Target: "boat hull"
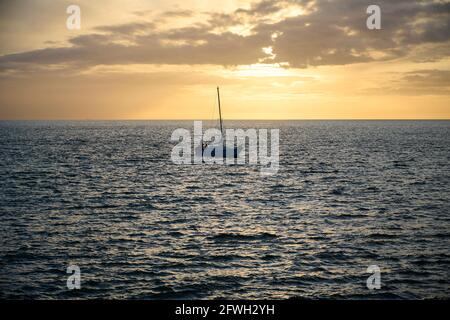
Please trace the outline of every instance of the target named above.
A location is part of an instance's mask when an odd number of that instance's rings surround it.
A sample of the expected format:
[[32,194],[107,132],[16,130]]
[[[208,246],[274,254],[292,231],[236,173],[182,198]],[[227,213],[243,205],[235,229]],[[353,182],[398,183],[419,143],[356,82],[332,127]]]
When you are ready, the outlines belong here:
[[[238,145],[238,147],[228,148],[226,146],[222,146],[223,150],[221,156],[217,151],[217,156],[216,153],[216,148],[212,149],[210,153],[206,153],[206,148],[199,147],[196,151],[197,155],[204,157],[213,158],[222,156],[222,158],[228,158],[226,157],[234,158],[238,158],[240,153],[241,149]],[[220,149],[220,146],[216,147]]]

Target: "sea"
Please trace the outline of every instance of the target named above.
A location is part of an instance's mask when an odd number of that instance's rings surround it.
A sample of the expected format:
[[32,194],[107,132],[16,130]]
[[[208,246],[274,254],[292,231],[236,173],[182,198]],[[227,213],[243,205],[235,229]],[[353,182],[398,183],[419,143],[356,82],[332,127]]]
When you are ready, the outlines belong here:
[[[279,171],[272,175],[262,175],[260,166],[253,164],[174,164],[170,153],[177,142],[171,141],[171,133],[178,128],[193,130],[193,121],[0,121],[0,299],[411,299],[450,299],[450,121],[312,121],[224,121],[225,128],[279,129]],[[79,289],[68,286],[75,275],[80,281]],[[375,278],[379,280],[378,288],[371,286]]]

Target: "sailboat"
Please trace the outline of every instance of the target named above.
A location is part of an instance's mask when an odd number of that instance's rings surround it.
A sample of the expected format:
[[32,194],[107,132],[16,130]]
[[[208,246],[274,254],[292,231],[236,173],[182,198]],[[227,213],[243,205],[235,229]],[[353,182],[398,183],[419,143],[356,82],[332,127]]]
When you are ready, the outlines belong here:
[[[224,158],[229,157],[233,158],[237,158],[241,149],[240,147],[236,146],[231,147],[231,148],[226,146],[226,143],[224,130],[222,116],[221,107],[220,94],[219,87],[217,87],[217,94],[219,114],[219,119],[221,135],[221,140],[217,142],[213,142],[213,144],[208,144],[207,142],[203,142],[202,145],[202,156],[206,156],[204,153],[207,147],[219,147],[219,149],[221,144],[223,149],[222,156]],[[211,152],[211,157],[216,157],[215,150],[217,149],[213,149]]]

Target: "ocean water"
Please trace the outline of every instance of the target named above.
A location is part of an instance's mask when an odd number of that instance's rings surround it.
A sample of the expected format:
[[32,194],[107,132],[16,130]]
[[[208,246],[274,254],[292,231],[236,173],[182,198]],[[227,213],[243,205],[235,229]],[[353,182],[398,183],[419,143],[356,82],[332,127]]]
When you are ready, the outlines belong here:
[[[450,121],[227,121],[227,128],[280,128],[280,168],[278,174],[266,177],[260,175],[260,167],[247,165],[175,165],[170,160],[172,130],[179,127],[192,128],[193,122],[122,121],[100,122],[4,122],[0,123],[0,240],[0,298],[39,299],[99,298],[112,299],[213,299],[218,298],[269,299],[303,298],[322,299],[393,299],[450,298]],[[382,289],[370,291],[366,285],[368,265],[379,265]],[[78,265],[81,271],[81,290],[67,290],[68,265]]]

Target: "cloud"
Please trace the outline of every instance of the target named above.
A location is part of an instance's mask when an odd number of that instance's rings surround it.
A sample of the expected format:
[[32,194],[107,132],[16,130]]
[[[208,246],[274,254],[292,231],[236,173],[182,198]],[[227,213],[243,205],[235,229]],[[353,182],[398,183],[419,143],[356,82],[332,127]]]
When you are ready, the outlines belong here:
[[279,11],[282,7],[283,3],[284,5],[288,2],[283,1],[279,1],[263,0],[264,1],[258,2],[253,4],[250,9],[237,9],[234,14],[243,14],[251,16],[261,16],[274,13]]
[[194,12],[190,10],[173,10],[171,11],[167,11],[162,14],[162,16],[167,17],[190,17],[194,15]]
[[431,2],[406,0],[390,1],[378,1],[382,11],[382,30],[367,30],[366,25],[366,17],[365,10],[372,1],[351,0],[343,2],[317,1],[314,11],[307,15],[301,15],[285,19],[275,24],[258,26],[260,32],[276,32],[280,33],[273,45],[273,50],[279,61],[288,61],[291,66],[300,67],[327,65],[338,65],[379,60],[388,60],[407,56],[412,47],[428,43],[448,43],[450,39],[448,24],[450,15],[449,4]]
[[147,32],[151,31],[155,29],[155,27],[154,23],[148,22],[133,22],[131,23],[122,24],[116,25],[109,25],[96,27],[95,30],[104,32],[111,33],[119,34],[124,36],[129,35],[131,36],[138,32]]
[[[248,9],[239,8],[230,13],[207,13],[209,18],[189,25],[161,30],[150,21],[136,21],[125,24],[99,26],[91,33],[70,38],[66,46],[47,48],[0,56],[0,70],[7,70],[32,65],[65,65],[72,68],[90,68],[98,65],[145,64],[210,64],[226,66],[248,65],[270,59],[274,63],[285,63],[291,67],[306,68],[310,66],[341,65],[407,57],[412,51],[416,52],[415,60],[432,59],[437,60],[448,56],[450,33],[450,2],[400,0],[394,1],[381,0],[377,2],[382,10],[382,30],[367,30],[366,25],[366,8],[373,1],[359,0],[350,0],[343,2],[320,0],[276,1],[264,0],[253,4]],[[175,10],[162,12],[160,17],[191,17],[195,15],[191,10]],[[263,52],[264,47],[272,47],[272,55]],[[439,51],[432,50],[439,46]]]
[[398,74],[386,84],[377,88],[370,88],[366,93],[377,94],[414,95],[450,95],[450,70],[441,70],[431,69],[429,70],[425,69],[423,70],[417,70]]

